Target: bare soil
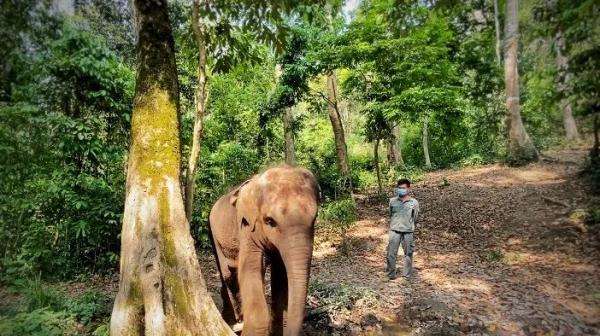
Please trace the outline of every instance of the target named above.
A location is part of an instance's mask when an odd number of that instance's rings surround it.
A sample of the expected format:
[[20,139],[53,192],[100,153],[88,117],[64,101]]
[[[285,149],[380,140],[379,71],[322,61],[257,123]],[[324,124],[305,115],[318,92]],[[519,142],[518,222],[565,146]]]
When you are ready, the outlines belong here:
[[[564,150],[547,153],[544,161],[519,168],[493,165],[457,170],[445,170],[426,174],[425,178],[413,186],[414,195],[420,202],[422,213],[416,236],[415,275],[409,282],[403,279],[388,281],[384,272],[384,258],[387,242],[388,212],[387,201],[372,195],[357,195],[360,218],[350,230],[345,243],[317,233],[311,281],[324,286],[350,288],[357,293],[363,293],[369,300],[356,299],[347,307],[318,310],[323,298],[309,297],[310,310],[307,328],[310,334],[403,335],[455,335],[471,334],[500,335],[600,335],[600,288],[598,228],[585,223],[585,210],[598,204],[590,195],[580,171],[587,150]],[[340,246],[351,244],[346,253],[340,253]]]

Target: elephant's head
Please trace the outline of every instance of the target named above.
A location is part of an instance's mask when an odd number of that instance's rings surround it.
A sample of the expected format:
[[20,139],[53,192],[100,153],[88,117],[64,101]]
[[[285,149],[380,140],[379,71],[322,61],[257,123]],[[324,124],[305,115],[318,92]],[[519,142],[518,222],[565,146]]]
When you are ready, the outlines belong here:
[[239,192],[232,195],[231,202],[236,204],[238,225],[241,229],[241,235],[251,239],[257,246],[265,251],[278,253],[285,266],[288,282],[287,324],[284,331],[286,335],[299,335],[302,325],[312,253],[312,247],[314,231],[314,222],[317,216],[318,202],[318,186],[314,177],[308,170],[287,166],[283,166],[270,169],[254,177],[246,184],[240,188]]

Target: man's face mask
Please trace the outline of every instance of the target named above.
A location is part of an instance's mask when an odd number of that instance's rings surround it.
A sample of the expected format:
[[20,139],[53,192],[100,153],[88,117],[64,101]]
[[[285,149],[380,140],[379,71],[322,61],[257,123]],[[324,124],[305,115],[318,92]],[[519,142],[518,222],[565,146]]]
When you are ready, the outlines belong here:
[[404,187],[400,187],[402,188],[397,188],[396,187],[395,192],[398,197],[402,197],[407,195],[408,193],[408,189]]

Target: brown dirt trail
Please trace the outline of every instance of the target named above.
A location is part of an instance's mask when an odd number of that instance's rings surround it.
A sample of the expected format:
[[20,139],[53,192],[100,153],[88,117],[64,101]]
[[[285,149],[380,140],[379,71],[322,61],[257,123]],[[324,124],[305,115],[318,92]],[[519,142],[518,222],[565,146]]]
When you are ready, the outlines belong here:
[[349,288],[351,292],[362,293],[350,300],[346,307],[320,308],[324,300],[317,295],[308,298],[314,313],[309,316],[309,328],[312,334],[355,334],[424,335],[473,334],[506,335],[596,335],[600,333],[600,291],[598,235],[590,231],[581,218],[581,210],[591,206],[592,200],[579,173],[585,151],[571,150],[547,154],[558,159],[517,168],[493,165],[457,170],[448,170],[428,173],[423,180],[413,186],[415,197],[420,201],[422,213],[416,238],[415,266],[416,274],[412,281],[399,280],[387,281],[383,272],[388,226],[387,203],[374,196],[358,196],[359,219],[350,230],[345,244],[350,244],[348,255],[340,253],[341,242],[324,238],[318,229],[311,281],[336,293],[336,288]]

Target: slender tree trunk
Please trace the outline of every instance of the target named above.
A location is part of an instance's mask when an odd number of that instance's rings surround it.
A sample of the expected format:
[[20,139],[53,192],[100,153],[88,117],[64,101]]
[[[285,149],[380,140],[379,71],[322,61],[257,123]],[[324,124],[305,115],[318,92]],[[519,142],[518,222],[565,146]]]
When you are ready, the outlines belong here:
[[398,164],[402,167],[406,166],[405,165],[402,154],[402,134],[400,125],[397,125],[393,130],[394,136],[395,136],[397,152],[397,156]]
[[422,145],[424,154],[425,162],[426,167],[429,169],[431,168],[431,163],[429,154],[428,139],[428,116],[426,116],[423,122],[422,139]]
[[383,189],[381,171],[379,161],[379,149],[380,139],[376,139],[375,141],[374,148],[374,162],[376,170],[378,186],[378,192],[380,196],[383,195]]
[[385,139],[385,144],[387,157],[387,161],[389,166],[392,167],[396,166],[397,162],[397,152],[395,146],[395,140],[393,136]]
[[132,117],[131,144],[128,166],[125,202],[121,239],[120,282],[111,317],[110,332],[111,336],[134,335],[235,335],[222,319],[207,290],[196,255],[193,242],[185,215],[180,182],[180,148],[178,87],[174,48],[166,0],[147,1],[135,0],[135,6],[139,21],[138,58],[138,69]]
[[395,126],[392,130],[392,136],[386,140],[386,144],[388,157],[388,162],[390,166],[404,166],[404,163],[401,152],[400,126]]
[[198,85],[196,89],[195,98],[195,106],[194,123],[192,139],[192,145],[189,156],[186,175],[185,192],[185,207],[186,217],[189,223],[191,223],[193,208],[195,185],[195,181],[197,165],[200,152],[200,144],[203,132],[203,119],[206,112],[206,106],[208,99],[207,74],[206,67],[206,44],[204,32],[204,24],[200,14],[201,0],[194,0],[192,15],[192,24],[199,54],[197,74]]
[[501,64],[501,33],[500,29],[499,12],[498,0],[493,0],[494,12],[495,33],[496,37],[495,52],[496,50],[496,57],[498,64]]
[[346,145],[344,131],[340,116],[338,105],[338,93],[337,80],[334,72],[332,71],[327,74],[328,102],[328,111],[333,130],[336,149],[338,168],[344,180],[344,182],[351,190],[350,171]]
[[565,40],[561,30],[557,34],[555,43],[556,53],[556,62],[558,70],[558,82],[557,87],[558,91],[561,95],[560,107],[561,107],[563,114],[563,121],[566,135],[566,139],[571,141],[580,139],[579,135],[574,117],[573,116],[571,104],[568,99],[567,95],[570,76],[568,66],[568,58],[563,54],[563,50],[565,50]]
[[507,159],[508,163],[515,165],[521,165],[538,159],[538,153],[524,127],[520,112],[519,94],[518,55],[518,0],[507,0],[506,5],[505,62],[505,80],[506,86],[507,122],[508,138]]
[[295,158],[295,151],[294,136],[292,126],[293,117],[292,113],[292,109],[293,108],[289,107],[284,109],[283,120],[284,131],[285,145],[285,162],[289,165],[296,165]]

